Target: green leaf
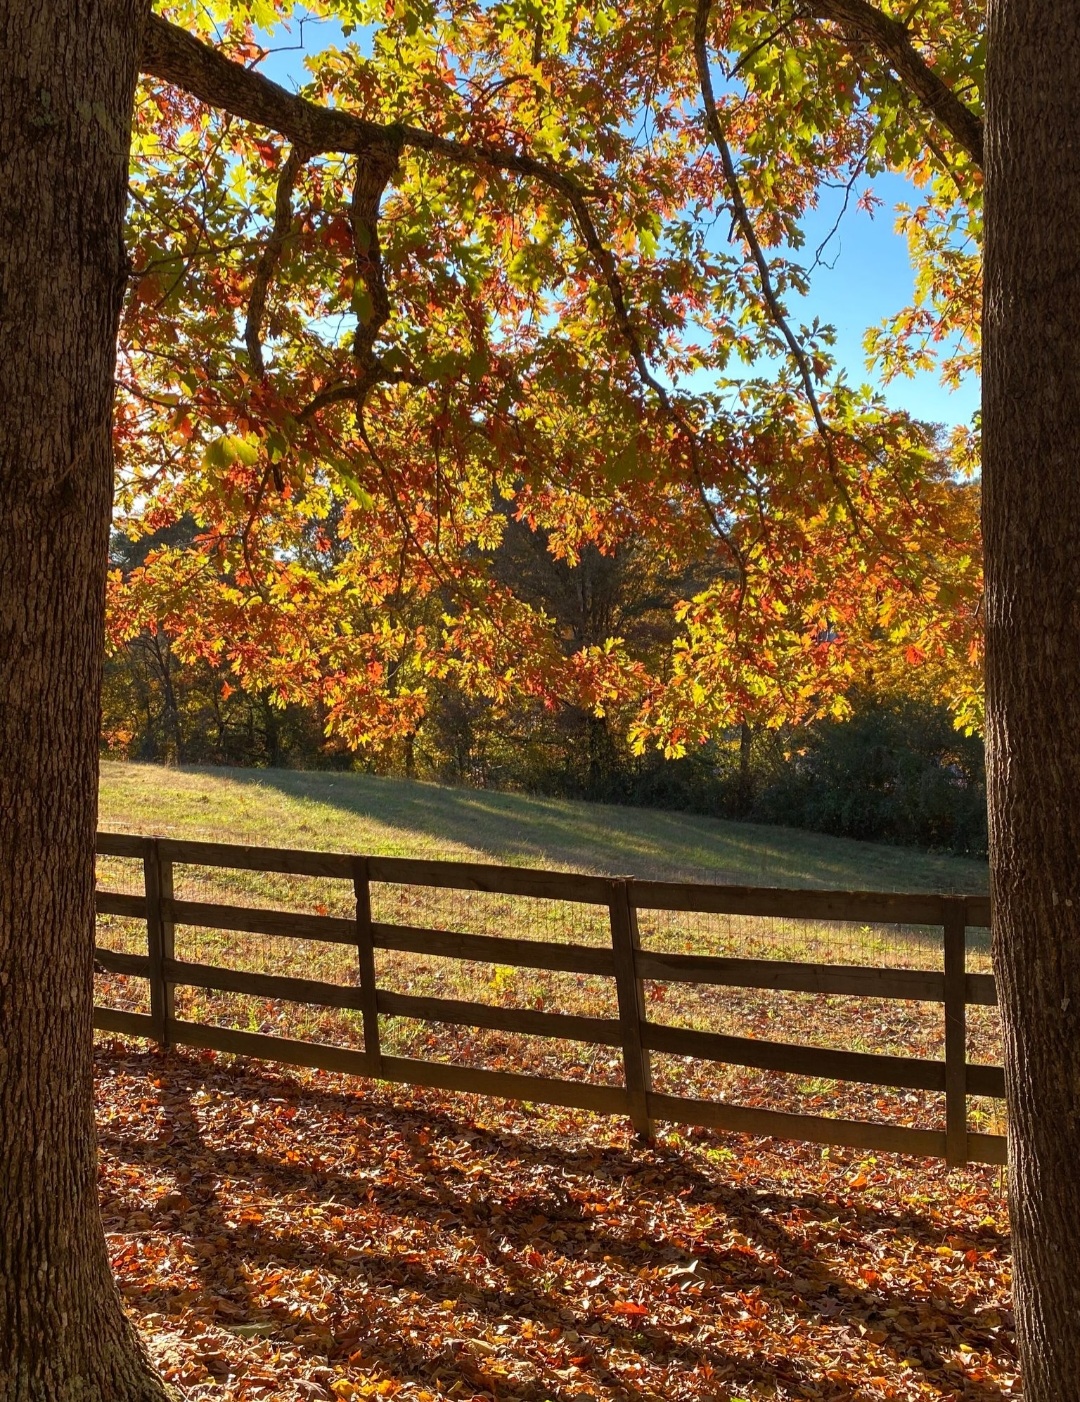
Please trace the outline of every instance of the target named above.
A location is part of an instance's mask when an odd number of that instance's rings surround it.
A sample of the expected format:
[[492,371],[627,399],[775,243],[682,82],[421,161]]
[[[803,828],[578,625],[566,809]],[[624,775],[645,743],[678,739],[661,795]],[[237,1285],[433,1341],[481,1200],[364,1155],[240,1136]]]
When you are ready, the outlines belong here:
[[276,463],[281,461],[288,451],[289,444],[284,435],[277,430],[271,430],[267,435],[265,442],[265,447],[271,462]]
[[372,510],[375,505],[375,499],[360,483],[353,471],[351,465],[345,460],[335,456],[327,459],[328,463],[333,469],[356,503],[364,510]]
[[204,455],[204,462],[207,467],[225,468],[237,462],[252,466],[259,460],[259,448],[249,440],[239,435],[226,434],[208,443]]
[[351,301],[352,310],[362,325],[366,325],[371,319],[373,314],[373,304],[372,299],[366,287],[362,284],[358,284],[353,293]]

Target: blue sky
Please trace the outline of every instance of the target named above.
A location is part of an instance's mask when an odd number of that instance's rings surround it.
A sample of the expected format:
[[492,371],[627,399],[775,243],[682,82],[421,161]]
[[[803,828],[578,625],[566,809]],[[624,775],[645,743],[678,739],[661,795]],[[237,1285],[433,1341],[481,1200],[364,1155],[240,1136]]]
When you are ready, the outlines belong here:
[[[791,312],[806,323],[816,316],[836,327],[838,361],[847,367],[851,381],[878,383],[866,367],[862,340],[865,330],[907,305],[913,295],[914,277],[905,239],[894,232],[897,204],[918,204],[920,194],[900,175],[884,175],[871,182],[876,195],[885,202],[872,217],[852,201],[836,235],[822,257],[833,267],[822,265],[813,274],[811,294],[804,302],[792,304]],[[896,379],[884,390],[889,401],[923,419],[948,424],[969,422],[979,405],[979,381],[972,377],[954,392],[941,385],[936,373],[921,373],[913,379]],[[823,203],[804,223],[808,239],[799,256],[808,262],[835,222],[842,200],[840,192],[824,191]]]
[[[854,196],[813,277],[809,297],[788,299],[792,322],[810,323],[815,317],[835,327],[837,363],[846,369],[851,383],[880,385],[877,377],[867,368],[862,339],[866,330],[910,303],[915,279],[904,239],[894,231],[897,204],[918,202],[918,192],[901,176],[883,175],[871,182],[875,193],[884,202],[873,215],[858,207]],[[901,378],[883,388],[888,402],[922,419],[947,425],[969,422],[979,405],[979,383],[973,376],[954,392],[942,385],[935,372],[924,372],[911,379]],[[293,90],[308,80],[303,55],[345,42],[336,21],[307,21],[302,28],[294,20],[291,34],[282,33],[265,43],[294,46],[273,51],[261,66],[261,72]],[[823,190],[821,206],[804,221],[806,244],[797,256],[800,261],[810,262],[818,245],[828,236],[842,207],[842,192]]]

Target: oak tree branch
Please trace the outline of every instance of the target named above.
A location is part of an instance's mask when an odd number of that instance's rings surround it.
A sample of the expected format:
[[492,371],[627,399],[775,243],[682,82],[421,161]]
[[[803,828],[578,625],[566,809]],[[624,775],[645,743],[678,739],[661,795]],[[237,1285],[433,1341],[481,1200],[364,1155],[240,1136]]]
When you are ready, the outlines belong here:
[[[481,142],[460,142],[405,124],[378,124],[341,109],[323,107],[288,91],[262,75],[235,62],[187,32],[154,14],[146,21],[140,67],[143,72],[181,88],[205,104],[280,133],[311,156],[328,151],[358,156],[358,181],[352,210],[358,272],[365,282],[372,304],[372,320],[358,327],[357,358],[361,372],[356,381],[326,390],[300,412],[305,420],[329,403],[352,399],[362,408],[368,391],[378,380],[408,378],[400,375],[384,376],[373,351],[374,338],[389,312],[377,241],[378,201],[404,147],[431,153],[459,166],[497,170],[534,179],[561,196],[570,209],[581,239],[597,267],[610,296],[614,318],[642,382],[655,394],[664,411],[690,444],[691,465],[704,507],[737,565],[743,593],[746,583],[745,564],[704,488],[700,439],[649,366],[643,343],[634,325],[615,260],[598,233],[581,179],[525,153]],[[365,235],[356,236],[361,228],[371,231],[368,253],[360,252]]]
[[908,29],[903,23],[885,14],[867,0],[798,0],[798,14],[837,24],[848,39],[872,45],[884,59],[900,82],[916,96],[922,105],[951,135],[978,166],[983,164],[983,124],[981,118],[962,101],[913,45]]
[[145,22],[140,63],[141,71],[184,90],[207,105],[279,132],[295,145],[313,154],[330,151],[357,153],[383,143],[401,146],[394,127],[372,122],[344,110],[320,106],[290,92],[254,70],[243,67],[187,31],[152,13]]
[[367,293],[364,303],[357,308],[358,321],[354,341],[353,352],[361,377],[370,377],[378,370],[378,361],[374,348],[378,335],[390,316],[390,302],[386,284],[378,231],[380,205],[386,186],[397,170],[397,158],[391,163],[366,153],[358,155],[350,211],[354,250],[354,261],[357,279]]
[[270,283],[284,248],[292,223],[292,193],[306,157],[300,148],[294,146],[280,172],[276,191],[274,220],[268,237],[260,255],[250,289],[245,330],[245,342],[254,373],[260,378],[266,373],[262,344],[262,324]]

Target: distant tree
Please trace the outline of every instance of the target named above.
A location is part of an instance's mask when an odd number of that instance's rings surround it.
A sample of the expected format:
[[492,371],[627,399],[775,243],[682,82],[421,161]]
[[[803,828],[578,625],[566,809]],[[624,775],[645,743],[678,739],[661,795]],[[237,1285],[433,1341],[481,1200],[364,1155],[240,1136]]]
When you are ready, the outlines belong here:
[[851,699],[854,713],[843,721],[827,720],[795,729],[784,737],[791,757],[761,767],[761,778],[751,811],[755,818],[809,828],[858,839],[884,841],[973,854],[986,853],[986,793],[982,742],[978,737],[959,734],[944,709],[909,697],[855,693]]

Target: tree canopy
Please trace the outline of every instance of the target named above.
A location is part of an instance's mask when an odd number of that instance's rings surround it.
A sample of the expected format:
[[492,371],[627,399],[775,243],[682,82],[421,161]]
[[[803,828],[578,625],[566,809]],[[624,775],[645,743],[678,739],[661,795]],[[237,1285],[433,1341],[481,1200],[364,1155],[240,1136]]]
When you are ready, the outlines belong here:
[[[885,379],[934,364],[955,380],[978,365],[982,8],[965,0],[930,0],[902,19],[859,0],[741,5],[513,3],[179,4],[148,21],[136,109],[128,235],[133,274],[121,332],[117,422],[121,526],[135,536],[192,519],[195,541],[152,547],[138,567],[111,577],[112,642],[162,627],[184,659],[207,658],[279,703],[314,700],[347,744],[377,746],[416,728],[434,684],[455,685],[500,707],[568,704],[617,717],[634,744],[679,754],[724,724],[795,719],[842,708],[853,681],[911,676],[973,726],[980,717],[977,433],[925,425],[850,379],[834,357],[830,327],[793,320],[816,261],[803,227],[824,191],[903,171],[919,196],[902,218],[918,273],[916,299],[867,337]],[[656,573],[686,577],[663,629],[577,637],[504,567],[509,528],[534,531],[556,561],[632,548]],[[334,39],[306,57],[308,84],[294,95],[259,74],[260,61],[320,18]]]

